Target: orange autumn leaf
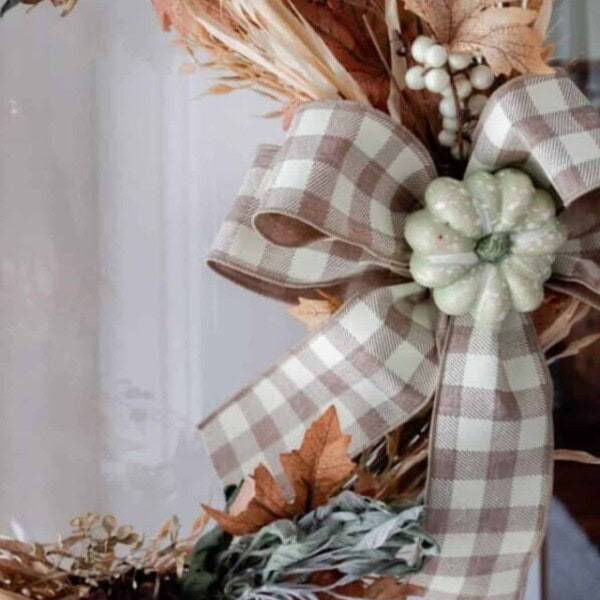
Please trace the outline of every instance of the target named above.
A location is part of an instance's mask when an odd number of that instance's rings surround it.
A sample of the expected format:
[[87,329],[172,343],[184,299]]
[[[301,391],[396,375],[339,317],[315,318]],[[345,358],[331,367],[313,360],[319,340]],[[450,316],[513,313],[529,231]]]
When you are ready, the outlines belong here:
[[371,497],[376,497],[381,487],[378,479],[374,474],[362,469],[356,472],[356,480],[353,486],[353,491],[361,495]]
[[300,449],[280,455],[280,460],[286,476],[291,484],[295,495],[294,506],[296,511],[303,512],[313,509],[325,503],[334,494],[353,472],[356,465],[347,455],[352,436],[342,434],[336,409],[332,406],[307,430]]
[[342,434],[336,410],[332,406],[307,430],[300,450],[280,455],[282,466],[295,494],[293,500],[288,500],[276,480],[264,465],[259,465],[253,473],[253,484],[245,483],[241,490],[253,489],[254,495],[248,502],[245,498],[241,505],[234,501],[235,511],[225,512],[205,506],[205,510],[218,524],[223,530],[233,535],[243,535],[256,532],[269,523],[282,518],[291,518],[326,503],[332,495],[338,491],[355,469],[355,463],[351,461],[347,454],[351,436]]
[[255,470],[253,475],[255,494],[245,509],[237,514],[218,510],[204,506],[206,511],[219,525],[225,531],[233,535],[243,535],[256,532],[269,523],[279,519],[293,516],[292,507],[285,497],[282,490],[266,467],[261,464]]
[[313,299],[298,297],[298,304],[288,309],[288,313],[300,321],[307,327],[308,331],[314,331],[329,320],[332,315],[338,310],[341,304],[337,299],[322,292],[320,293],[324,299]]
[[497,6],[497,2],[490,0],[405,0],[406,7],[424,20],[430,27],[437,40],[449,47],[450,51],[481,54],[485,59],[496,75],[509,75],[514,71],[522,73],[552,73],[552,69],[546,62],[547,50],[543,45],[543,37],[536,28],[537,11],[514,6]]

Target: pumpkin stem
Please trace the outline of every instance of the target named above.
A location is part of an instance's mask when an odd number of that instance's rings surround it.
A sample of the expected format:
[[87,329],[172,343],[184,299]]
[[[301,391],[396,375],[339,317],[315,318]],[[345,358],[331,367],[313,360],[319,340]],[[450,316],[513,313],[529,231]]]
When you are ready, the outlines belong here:
[[504,232],[498,232],[487,235],[479,240],[476,246],[475,251],[481,261],[493,263],[497,262],[503,258],[510,252],[511,242],[509,234]]

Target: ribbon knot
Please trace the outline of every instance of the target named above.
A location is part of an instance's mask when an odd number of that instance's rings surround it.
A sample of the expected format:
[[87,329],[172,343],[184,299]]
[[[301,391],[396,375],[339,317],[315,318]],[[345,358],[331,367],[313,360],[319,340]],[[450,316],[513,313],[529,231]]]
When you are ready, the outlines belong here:
[[[378,111],[347,101],[309,103],[298,111],[284,145],[261,147],[230,216],[221,229],[208,261],[212,268],[249,289],[285,301],[296,301],[299,296],[316,297],[324,287],[346,302],[331,319],[200,425],[218,475],[226,482],[236,482],[262,461],[279,474],[278,455],[297,446],[308,424],[332,403],[337,408],[343,428],[353,436],[352,451],[359,452],[411,418],[434,399],[431,446],[427,490],[427,528],[441,543],[441,554],[412,580],[428,588],[429,598],[519,598],[529,565],[541,542],[551,490],[552,468],[551,382],[530,316],[512,311],[498,331],[475,327],[470,316],[447,319],[439,314],[424,289],[409,279],[410,252],[403,235],[407,215],[418,208],[427,186],[437,175],[427,149],[408,131]],[[566,208],[564,218],[570,238],[556,260],[549,286],[600,307],[600,216],[588,212],[600,183],[600,117],[564,74],[519,78],[502,87],[490,100],[474,136],[474,149],[468,172],[520,164],[538,180],[550,183]],[[501,243],[493,239],[481,252],[496,253]]]

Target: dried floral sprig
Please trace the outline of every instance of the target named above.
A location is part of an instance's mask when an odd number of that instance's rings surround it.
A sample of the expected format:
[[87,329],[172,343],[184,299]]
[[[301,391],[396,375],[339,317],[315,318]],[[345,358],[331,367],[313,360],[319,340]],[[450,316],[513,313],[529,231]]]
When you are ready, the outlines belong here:
[[194,57],[199,49],[209,53],[211,67],[228,71],[234,76],[221,81],[235,90],[238,84],[248,83],[269,94],[287,100],[303,101],[319,99],[344,98],[369,103],[366,94],[311,25],[296,8],[294,4],[288,1],[262,0],[251,2],[247,0],[222,0],[217,8],[216,3],[205,0],[154,0],[154,6],[165,27],[174,27],[181,36],[181,42]]
[[153,591],[157,596],[162,584],[167,591],[175,588],[192,551],[208,520],[204,513],[196,521],[189,536],[181,538],[179,534],[180,525],[176,518],[170,519],[163,524],[157,534],[146,545],[143,537],[135,532],[131,526],[119,526],[112,515],[102,516],[96,513],[89,513],[71,520],[71,534],[52,544],[29,544],[0,538],[0,591],[7,591],[20,597],[38,600],[58,600],[66,598],[86,597],[104,591],[108,594],[120,588],[135,596],[135,590],[142,590],[142,584],[150,584]]

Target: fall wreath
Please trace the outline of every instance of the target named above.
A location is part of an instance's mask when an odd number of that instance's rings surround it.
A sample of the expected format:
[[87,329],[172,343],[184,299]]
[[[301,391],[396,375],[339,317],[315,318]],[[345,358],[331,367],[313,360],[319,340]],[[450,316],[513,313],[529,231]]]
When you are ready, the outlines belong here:
[[[205,507],[188,536],[181,536],[177,519],[168,520],[149,541],[109,516],[90,514],[72,520],[72,533],[52,544],[28,544],[0,537],[0,596],[45,600],[78,597],[293,600],[427,596],[438,598],[520,598],[527,569],[543,538],[553,457],[547,363],[580,350],[600,337],[598,333],[564,345],[572,326],[598,306],[598,218],[586,209],[600,186],[600,118],[563,72],[551,66],[552,46],[546,42],[553,9],[551,0],[152,0],[158,19],[187,54],[186,73],[208,67],[222,72],[208,93],[223,94],[250,87],[281,104],[269,117],[280,117],[288,136],[281,148],[262,147],[232,212],[217,237],[208,265],[242,286],[290,303],[290,313],[308,325],[309,338],[201,425],[212,460],[226,487],[226,510]],[[598,463],[590,454],[558,450],[553,458]],[[21,4],[35,5],[44,0],[7,0],[1,14]],[[50,0],[67,15],[78,0]]]

